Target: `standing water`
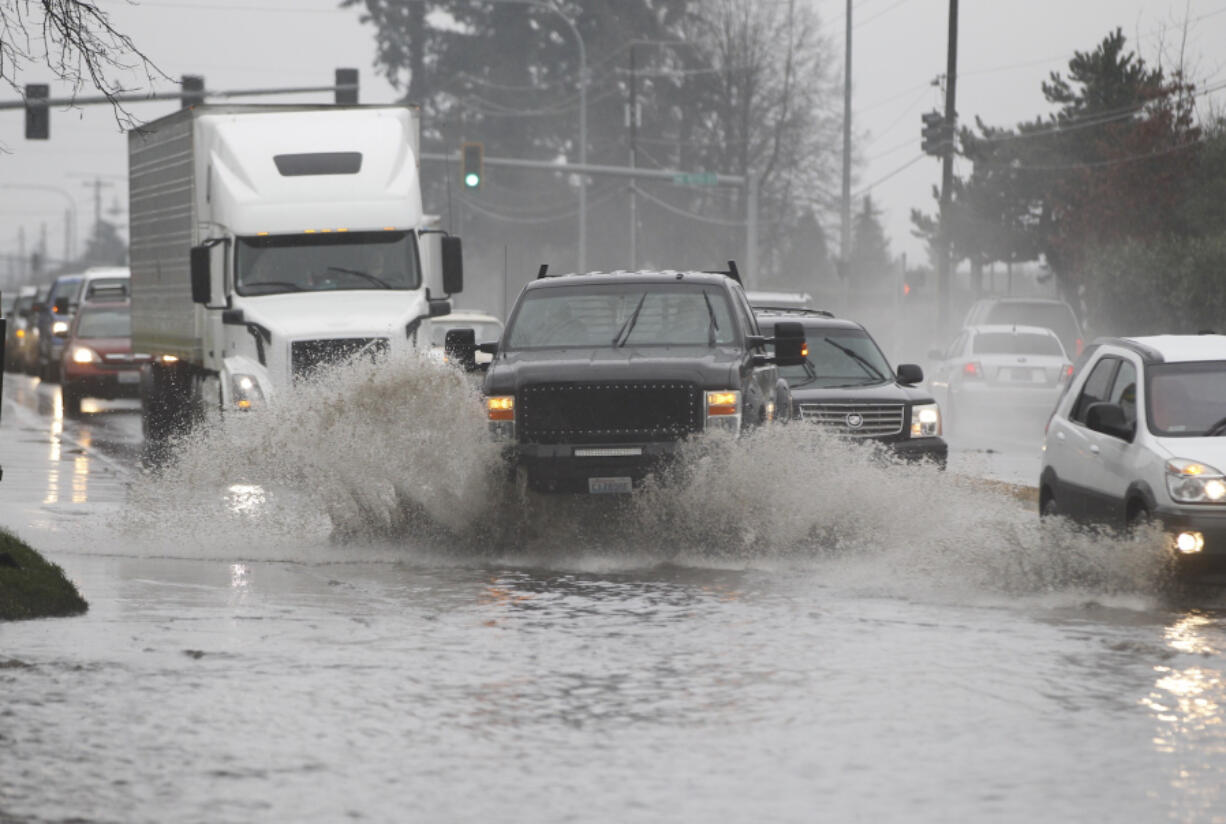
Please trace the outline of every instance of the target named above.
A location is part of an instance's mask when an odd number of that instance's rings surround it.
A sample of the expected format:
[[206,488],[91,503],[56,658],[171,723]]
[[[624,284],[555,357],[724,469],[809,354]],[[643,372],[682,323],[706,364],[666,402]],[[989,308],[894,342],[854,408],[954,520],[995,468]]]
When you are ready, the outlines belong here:
[[899,466],[808,427],[781,427],[740,439],[696,438],[677,469],[628,499],[528,495],[506,481],[471,384],[444,366],[413,360],[382,369],[359,365],[304,386],[263,415],[237,416],[180,445],[175,464],[132,477],[120,501],[40,537],[93,605],[86,617],[0,626],[0,821],[206,822],[374,820],[655,821],[756,820],[1224,821],[1226,619],[1218,591],[1173,595],[1157,535],[1123,540],[1045,524],[1007,491],[927,466]]

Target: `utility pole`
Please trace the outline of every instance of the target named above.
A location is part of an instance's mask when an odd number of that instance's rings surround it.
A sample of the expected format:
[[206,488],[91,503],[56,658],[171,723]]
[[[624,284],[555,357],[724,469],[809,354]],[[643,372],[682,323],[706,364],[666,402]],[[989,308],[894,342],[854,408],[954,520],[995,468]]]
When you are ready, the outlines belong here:
[[852,88],[851,84],[852,66],[852,10],[853,0],[847,0],[845,20],[846,33],[845,46],[844,105],[842,187],[841,210],[840,275],[846,278],[849,273],[851,234],[851,130],[852,112],[851,108]]
[[949,332],[951,277],[951,208],[954,149],[954,137],[956,130],[957,37],[958,33],[958,0],[949,0],[949,23],[945,105],[945,127],[948,131],[949,139],[944,149],[940,206],[940,220],[938,274],[939,308],[938,315],[939,335],[944,336]]
[[[635,47],[632,42],[629,51],[629,101],[627,111],[627,117],[629,132],[629,165],[632,170],[637,167],[637,131],[639,124],[635,54]],[[630,270],[634,271],[638,269],[637,258],[637,192],[632,182],[630,189]]]
[[93,182],[85,182],[84,185],[94,188],[94,219],[93,238],[98,239],[101,235],[100,231],[102,208],[101,204],[102,190],[105,187],[114,185],[113,183],[104,181],[100,177],[96,177]]

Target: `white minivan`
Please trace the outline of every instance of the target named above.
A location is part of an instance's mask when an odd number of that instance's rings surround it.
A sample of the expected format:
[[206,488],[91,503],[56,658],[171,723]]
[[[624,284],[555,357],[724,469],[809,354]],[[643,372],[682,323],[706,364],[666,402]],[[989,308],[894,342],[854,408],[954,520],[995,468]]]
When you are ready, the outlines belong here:
[[1046,430],[1039,487],[1041,515],[1061,514],[1085,522],[1122,528],[1153,519],[1171,535],[1173,549],[1182,555],[1226,560],[1226,335],[1205,334],[1099,339],[1088,347],[1066,390],[1057,403]]

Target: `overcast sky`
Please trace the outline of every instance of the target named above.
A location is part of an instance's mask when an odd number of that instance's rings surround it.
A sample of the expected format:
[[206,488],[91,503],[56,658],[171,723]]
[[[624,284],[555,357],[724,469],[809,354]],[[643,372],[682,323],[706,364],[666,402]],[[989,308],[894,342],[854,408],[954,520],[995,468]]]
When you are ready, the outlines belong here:
[[[1048,112],[1038,87],[1049,71],[1063,68],[1075,50],[1089,50],[1117,25],[1148,61],[1176,62],[1184,18],[1190,20],[1184,62],[1200,86],[1226,82],[1226,0],[961,0],[958,109],[965,122],[978,115],[990,124],[1009,125]],[[393,88],[375,74],[373,30],[359,23],[357,10],[339,10],[334,0],[99,0],[119,28],[129,34],[168,75],[203,74],[210,90],[331,84],[335,67],[350,66],[360,69],[362,103],[393,102]],[[854,0],[853,120],[859,161],[852,191],[870,191],[881,210],[893,251],[921,260],[922,248],[910,234],[908,215],[912,206],[932,210],[931,186],[939,180],[939,161],[919,156],[920,113],[942,105],[941,93],[931,82],[945,71],[948,0]],[[126,139],[105,106],[52,111],[50,141],[25,141],[21,110],[0,111],[0,254],[17,252],[19,227],[24,227],[28,251],[45,223],[50,256],[59,257],[64,248],[64,215],[70,200],[78,215],[80,244],[94,217],[94,181],[101,180],[103,213],[121,221],[126,211]],[[845,0],[809,0],[816,3],[841,64]],[[173,110],[175,102],[133,105],[133,113],[148,120]],[[34,68],[20,82],[47,82],[49,73]],[[1225,92],[1200,98],[1202,104],[1226,103]],[[325,102],[329,94],[284,99]],[[832,249],[837,249],[838,226],[830,226]],[[53,97],[69,90],[53,85]]]

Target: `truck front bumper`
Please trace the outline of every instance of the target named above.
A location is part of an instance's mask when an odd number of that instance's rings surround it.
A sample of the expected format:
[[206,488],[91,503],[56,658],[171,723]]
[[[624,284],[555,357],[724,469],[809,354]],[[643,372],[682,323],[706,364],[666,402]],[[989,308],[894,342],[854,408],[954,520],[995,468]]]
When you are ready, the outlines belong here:
[[526,474],[529,487],[537,491],[565,493],[585,493],[627,492],[673,459],[677,452],[679,441],[593,444],[521,444],[508,449],[507,459]]

